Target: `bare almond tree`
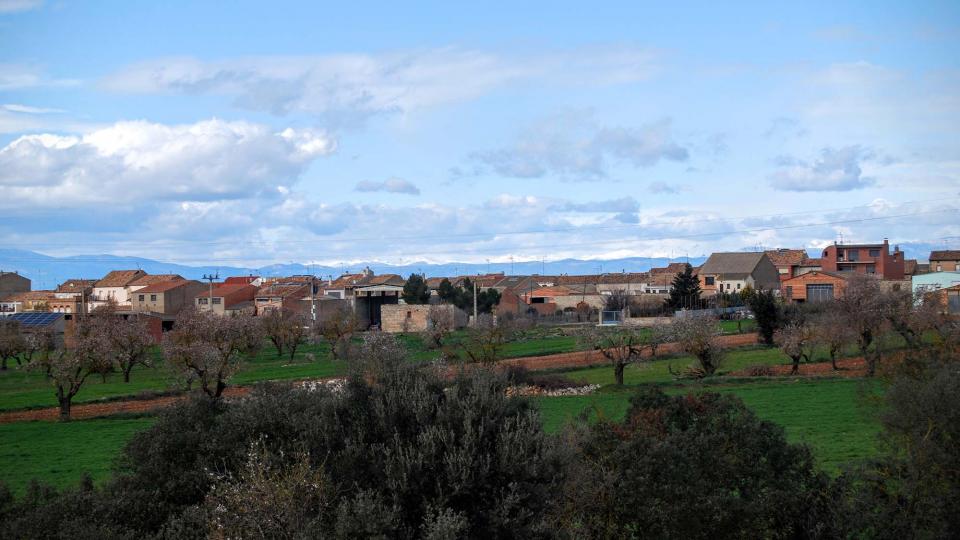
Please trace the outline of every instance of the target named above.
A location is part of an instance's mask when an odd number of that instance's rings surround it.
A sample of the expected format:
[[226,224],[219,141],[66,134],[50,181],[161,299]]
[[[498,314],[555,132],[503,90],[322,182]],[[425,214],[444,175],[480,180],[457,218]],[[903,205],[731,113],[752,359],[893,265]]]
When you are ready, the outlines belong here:
[[277,350],[277,356],[283,356],[285,349],[292,361],[299,346],[305,341],[308,334],[309,323],[306,317],[301,313],[286,309],[273,310],[258,318],[260,322],[263,332]]
[[8,360],[14,358],[20,366],[20,355],[26,350],[26,344],[22,334],[19,322],[12,320],[8,320],[0,319],[0,360],[2,360],[2,370],[8,370]]
[[51,352],[56,349],[57,344],[53,331],[48,327],[42,327],[31,330],[23,335],[25,346],[24,350],[21,356],[27,364],[32,363],[36,354],[41,360]]
[[673,335],[683,351],[695,357],[703,375],[712,375],[721,366],[723,359],[723,350],[719,340],[719,324],[717,318],[706,316],[686,316],[673,320]]
[[263,337],[260,326],[251,315],[220,316],[208,311],[185,310],[178,316],[173,330],[166,335],[163,344],[164,356],[175,375],[185,381],[198,381],[202,391],[210,397],[216,399],[220,397],[227,386],[227,382],[241,367],[244,360],[255,354],[261,348]]
[[430,348],[438,348],[442,347],[446,338],[455,328],[455,319],[454,314],[450,306],[435,306],[429,308],[427,327],[422,333],[422,341]]
[[329,344],[332,360],[338,360],[350,358],[353,337],[360,327],[359,321],[353,310],[348,307],[344,307],[334,311],[322,324],[317,327],[317,333],[318,337]]
[[105,349],[113,364],[123,375],[124,382],[128,384],[133,368],[138,365],[149,366],[150,362],[149,349],[154,343],[150,335],[146,322],[136,317],[125,318],[111,314],[93,314],[86,320],[91,332],[99,335],[95,338],[105,341]]
[[649,334],[647,340],[647,344],[650,349],[652,358],[657,356],[659,347],[675,340],[674,330],[670,324],[660,323],[656,323],[649,328]]
[[805,361],[809,362],[815,343],[811,326],[802,321],[797,320],[789,323],[785,326],[777,331],[774,336],[775,342],[784,354],[788,356],[792,362],[791,375],[799,374],[800,362]]
[[813,322],[813,338],[816,344],[826,349],[830,359],[833,371],[839,370],[837,363],[838,356],[843,352],[844,348],[855,341],[855,336],[851,328],[847,323],[842,313],[836,304],[826,306],[825,311],[818,315]]
[[82,387],[87,378],[92,375],[108,373],[112,366],[109,350],[109,346],[102,333],[97,331],[86,322],[78,326],[76,345],[72,348],[60,347],[38,360],[30,364],[30,368],[45,371],[55,389],[60,412],[59,417],[61,421],[70,421],[72,400]]
[[643,349],[649,345],[646,334],[638,328],[622,327],[587,326],[578,335],[580,343],[590,349],[598,351],[613,365],[616,384],[621,387],[624,383],[624,373],[627,366],[641,359]]
[[856,275],[849,278],[842,297],[836,301],[843,318],[853,333],[855,342],[867,365],[867,376],[875,375],[877,365],[880,359],[880,350],[878,341],[882,334],[885,322],[882,294],[878,279],[865,275]]
[[473,326],[468,329],[466,338],[461,345],[464,352],[471,361],[487,364],[491,364],[502,358],[503,347],[513,338],[515,331],[514,321],[502,317],[496,318],[490,314],[480,314],[474,322]]

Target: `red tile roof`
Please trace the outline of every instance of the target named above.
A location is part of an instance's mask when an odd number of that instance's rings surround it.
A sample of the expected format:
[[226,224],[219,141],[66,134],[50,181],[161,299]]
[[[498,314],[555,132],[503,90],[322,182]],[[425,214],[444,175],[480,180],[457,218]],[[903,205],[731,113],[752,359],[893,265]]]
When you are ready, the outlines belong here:
[[109,273],[96,283],[95,287],[125,287],[146,274],[143,270],[118,270],[109,272]]
[[224,280],[223,284],[249,284],[258,279],[259,279],[259,276],[236,276],[232,277],[228,277]]
[[[247,288],[250,288],[256,291],[256,287],[245,283],[225,283],[213,286],[212,295],[214,297],[221,297],[226,296]],[[196,296],[198,297],[210,297],[211,293],[209,288]]]
[[937,250],[931,251],[930,258],[929,256],[931,262],[937,260],[941,261],[946,260],[960,260],[960,250]]
[[128,285],[133,286],[146,286],[158,283],[174,281],[182,281],[185,279],[181,276],[176,274],[158,274],[154,275],[145,275],[136,279]]
[[171,280],[158,282],[150,284],[136,291],[136,294],[151,293],[160,293],[168,291],[172,289],[187,285],[192,283],[195,284],[200,282],[184,280]]
[[784,249],[765,250],[767,256],[774,265],[778,267],[785,266],[796,266],[802,264],[807,258],[807,254],[805,250],[801,249]]

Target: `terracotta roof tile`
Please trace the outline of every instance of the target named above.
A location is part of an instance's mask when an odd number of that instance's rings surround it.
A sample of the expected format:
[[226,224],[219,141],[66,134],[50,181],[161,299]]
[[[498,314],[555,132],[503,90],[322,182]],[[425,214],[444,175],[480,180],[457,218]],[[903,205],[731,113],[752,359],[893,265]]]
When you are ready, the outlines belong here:
[[141,289],[137,290],[135,294],[152,293],[161,293],[176,288],[190,284],[198,284],[199,282],[191,280],[169,280],[150,284]]
[[805,250],[801,249],[775,249],[765,251],[767,256],[775,266],[796,266],[802,264],[807,258],[807,254]]
[[931,262],[937,260],[960,260],[960,250],[937,250],[931,251],[930,258],[929,256]]
[[131,284],[132,282],[145,275],[145,272],[141,270],[116,270],[110,272],[95,284],[96,287],[124,287]]
[[138,278],[129,284],[131,286],[146,286],[164,282],[177,281],[185,281],[182,276],[175,274],[157,274],[155,275],[145,275]]

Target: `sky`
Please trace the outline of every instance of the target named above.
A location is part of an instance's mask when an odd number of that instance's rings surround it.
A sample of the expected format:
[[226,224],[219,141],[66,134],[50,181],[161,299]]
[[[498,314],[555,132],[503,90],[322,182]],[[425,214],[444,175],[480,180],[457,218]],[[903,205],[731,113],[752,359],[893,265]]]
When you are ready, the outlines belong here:
[[336,264],[362,260],[388,263],[699,256],[713,252],[777,247],[818,248],[833,242],[919,242],[960,249],[960,2],[688,2],[583,2],[381,3],[261,2],[0,0],[0,242],[0,246],[57,255],[100,254],[134,255],[187,264],[216,263],[249,266],[290,262]]

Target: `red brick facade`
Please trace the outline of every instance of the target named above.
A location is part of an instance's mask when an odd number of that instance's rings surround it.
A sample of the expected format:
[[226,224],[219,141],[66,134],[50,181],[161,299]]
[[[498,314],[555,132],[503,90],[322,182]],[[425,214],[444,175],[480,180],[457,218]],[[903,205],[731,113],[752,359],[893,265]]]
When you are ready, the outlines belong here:
[[892,253],[889,250],[888,240],[884,240],[883,244],[860,244],[856,245],[834,244],[824,249],[821,260],[821,266],[824,271],[841,273],[852,272],[863,274],[875,274],[882,279],[895,280],[904,280],[904,254],[896,247]]

